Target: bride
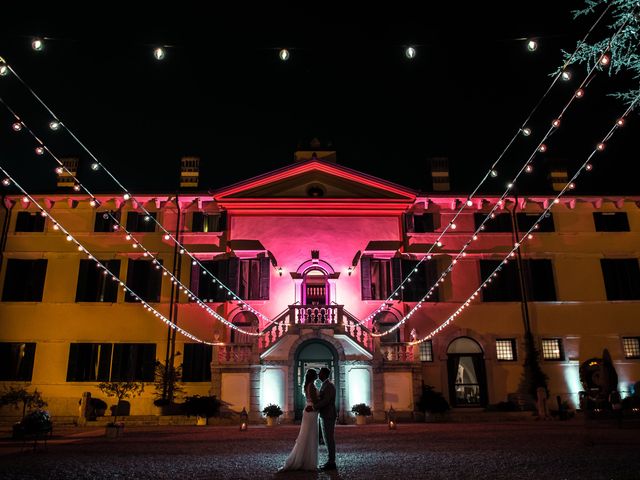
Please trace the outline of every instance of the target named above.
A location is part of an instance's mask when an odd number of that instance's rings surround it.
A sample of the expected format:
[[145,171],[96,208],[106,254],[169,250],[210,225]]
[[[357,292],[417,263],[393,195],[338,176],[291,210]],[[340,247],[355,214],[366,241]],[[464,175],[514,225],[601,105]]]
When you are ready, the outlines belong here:
[[[316,470],[318,461],[318,412],[314,411],[308,412],[304,410],[300,430],[294,447],[280,471],[289,470]],[[304,384],[304,393],[306,397],[306,406],[313,405],[318,399],[317,391],[314,383],[318,376],[318,372],[314,369],[310,369],[306,372]]]

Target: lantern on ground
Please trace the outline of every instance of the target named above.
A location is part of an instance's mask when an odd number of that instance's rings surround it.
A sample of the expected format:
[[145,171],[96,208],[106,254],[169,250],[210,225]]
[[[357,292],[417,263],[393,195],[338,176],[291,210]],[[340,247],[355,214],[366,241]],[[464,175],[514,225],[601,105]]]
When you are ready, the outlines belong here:
[[396,417],[395,411],[391,405],[387,415],[388,423],[388,428],[391,430],[395,430],[397,426]]
[[240,414],[240,431],[246,431],[248,428],[248,414],[245,407],[243,407],[243,409],[241,413]]

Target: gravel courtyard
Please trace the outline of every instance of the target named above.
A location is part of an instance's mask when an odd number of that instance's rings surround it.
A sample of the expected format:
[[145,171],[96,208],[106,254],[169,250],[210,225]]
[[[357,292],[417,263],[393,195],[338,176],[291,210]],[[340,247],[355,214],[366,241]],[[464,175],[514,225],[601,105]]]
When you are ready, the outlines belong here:
[[[283,463],[297,436],[297,426],[279,426],[273,429],[260,426],[252,426],[248,432],[240,432],[234,427],[128,427],[124,437],[113,441],[103,438],[103,429],[80,429],[71,427],[58,431],[47,447],[33,451],[30,446],[4,439],[0,440],[0,477],[4,479],[44,478],[49,479],[103,478],[142,479],[286,479],[290,478],[345,479],[454,479],[463,478],[486,479],[506,478],[565,479],[640,479],[640,430],[637,425],[613,426],[599,425],[586,427],[579,419],[567,422],[519,422],[496,424],[485,423],[401,424],[396,431],[389,431],[385,425],[339,426],[336,431],[338,450],[338,471],[329,473],[304,472],[280,474],[275,473]],[[320,462],[324,462],[325,452],[321,446]]]

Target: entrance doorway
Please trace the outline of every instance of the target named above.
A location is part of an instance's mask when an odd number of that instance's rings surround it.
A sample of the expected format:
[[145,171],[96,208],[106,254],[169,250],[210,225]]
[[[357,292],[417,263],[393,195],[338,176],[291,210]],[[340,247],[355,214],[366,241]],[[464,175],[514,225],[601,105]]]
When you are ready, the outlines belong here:
[[[331,375],[330,379],[336,386],[336,408],[339,404],[339,386],[338,358],[337,353],[333,347],[328,343],[321,340],[310,340],[300,345],[295,356],[294,387],[294,396],[295,420],[301,420],[304,407],[306,403],[306,399],[303,390],[305,373],[310,367],[318,370],[323,367],[328,367],[331,371]],[[318,380],[317,384],[318,390],[320,387],[320,383]]]
[[486,373],[483,352],[478,343],[467,337],[462,337],[453,341],[449,346],[447,351],[448,357],[448,377],[450,402],[454,407],[475,406],[486,406],[487,401]]

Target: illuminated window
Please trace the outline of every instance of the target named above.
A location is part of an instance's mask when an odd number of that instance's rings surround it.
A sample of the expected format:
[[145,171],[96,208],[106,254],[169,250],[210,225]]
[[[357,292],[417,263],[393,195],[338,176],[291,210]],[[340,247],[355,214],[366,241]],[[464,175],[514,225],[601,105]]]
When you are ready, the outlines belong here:
[[432,340],[428,340],[420,343],[420,361],[427,362],[434,362]]
[[544,360],[563,360],[562,340],[557,338],[551,339],[542,339],[542,353]]
[[517,360],[515,341],[515,339],[496,339],[496,353],[498,361],[513,361]]
[[623,346],[624,354],[625,358],[630,359],[640,359],[640,337],[624,337],[623,340]]

